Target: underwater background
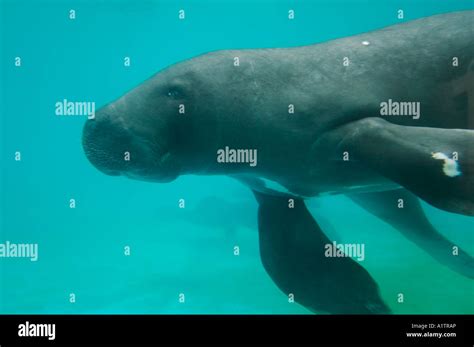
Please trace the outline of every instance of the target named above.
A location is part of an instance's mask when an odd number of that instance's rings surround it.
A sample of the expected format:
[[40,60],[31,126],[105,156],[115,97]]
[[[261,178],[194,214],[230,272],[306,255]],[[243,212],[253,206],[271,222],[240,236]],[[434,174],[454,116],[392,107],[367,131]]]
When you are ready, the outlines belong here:
[[[159,0],[117,1],[14,1],[0,0],[0,103],[1,129],[0,242],[39,243],[39,259],[0,258],[0,313],[310,313],[305,308],[289,301],[264,271],[258,253],[257,204],[249,189],[227,177],[184,176],[169,184],[154,184],[103,175],[87,161],[80,143],[85,116],[55,116],[55,103],[64,99],[75,101],[95,101],[98,107],[120,96],[166,66],[208,51],[223,49],[301,46],[347,36],[430,15],[474,8],[473,1],[370,0],[228,1],[163,1]],[[395,313],[474,313],[473,282],[439,264],[395,230],[366,212],[342,195],[308,200],[310,210],[331,239],[348,243],[365,242],[366,257],[362,264],[379,284],[382,297]],[[474,255],[474,219],[445,212],[422,203],[426,212],[438,231]],[[397,293],[404,293],[404,303],[397,303]],[[178,18],[179,9],[185,9],[185,21]],[[295,10],[295,20],[288,20],[289,9]],[[131,57],[131,66],[124,67],[124,57]],[[180,209],[177,202],[185,198],[186,208]],[[397,19],[398,9],[404,10],[404,19]],[[70,9],[75,9],[76,19],[69,19]],[[21,151],[21,161],[14,161],[16,151]],[[179,303],[179,293],[185,293],[185,303]],[[15,57],[21,57],[21,67],[15,66]],[[70,199],[76,199],[76,208],[70,208]],[[234,255],[234,246],[239,246],[241,255]],[[69,302],[71,292],[77,297],[75,303]],[[123,254],[128,245],[131,255]]]

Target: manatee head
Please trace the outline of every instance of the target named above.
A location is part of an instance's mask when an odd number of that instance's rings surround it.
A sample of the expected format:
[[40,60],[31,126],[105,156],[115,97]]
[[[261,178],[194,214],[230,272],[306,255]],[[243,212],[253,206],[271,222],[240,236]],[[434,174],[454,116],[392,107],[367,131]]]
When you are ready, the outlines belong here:
[[209,70],[210,66],[215,65],[220,55],[210,54],[186,61],[166,68],[121,97],[98,110],[94,118],[87,121],[83,130],[83,147],[89,161],[102,172],[111,175],[121,175],[131,178],[150,181],[168,182],[185,173],[198,173],[206,169],[207,163],[215,161],[214,141],[216,137],[215,112],[211,112],[216,99],[215,90],[220,88],[212,84],[212,75]]
[[[285,55],[272,58],[275,52],[266,50],[221,50],[202,55],[171,66],[161,71],[120,98],[97,111],[94,119],[87,121],[83,134],[83,145],[86,154],[91,163],[104,173],[149,181],[168,182],[183,174],[226,175],[248,173],[264,176],[271,172],[273,176],[288,175],[287,171],[294,170],[293,175],[298,174],[305,158],[305,150],[313,139],[312,126],[302,131],[298,122],[288,122],[288,99],[301,105],[308,96],[297,88],[281,88],[281,83],[287,79],[289,64]],[[251,167],[246,163],[235,165],[224,165],[217,163],[216,152],[227,147],[231,148],[257,150],[260,158],[268,159],[259,161],[258,167]],[[272,59],[276,59],[282,64],[274,64]],[[292,165],[288,164],[288,158],[292,159]],[[304,114],[304,107],[299,107]]]

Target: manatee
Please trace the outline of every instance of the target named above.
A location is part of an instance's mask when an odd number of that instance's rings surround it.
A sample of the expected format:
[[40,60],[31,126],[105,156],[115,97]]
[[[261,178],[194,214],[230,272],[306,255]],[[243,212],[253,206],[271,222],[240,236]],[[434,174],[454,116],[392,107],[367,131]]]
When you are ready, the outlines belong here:
[[452,254],[454,244],[439,233],[430,223],[420,206],[419,199],[444,211],[474,216],[474,10],[432,16],[353,36],[307,46],[289,48],[228,50],[214,51],[170,66],[98,111],[95,118],[86,122],[83,132],[83,146],[87,157],[93,165],[104,173],[154,182],[169,182],[182,175],[227,175],[240,181],[252,190],[258,202],[258,224],[261,259],[264,267],[278,287],[297,302],[317,313],[389,313],[390,309],[381,297],[377,283],[359,263],[349,257],[326,257],[324,249],[330,241],[306,207],[304,199],[329,194],[344,194],[374,215],[392,226],[439,262],[464,276],[474,278],[474,260],[460,248],[457,257]]

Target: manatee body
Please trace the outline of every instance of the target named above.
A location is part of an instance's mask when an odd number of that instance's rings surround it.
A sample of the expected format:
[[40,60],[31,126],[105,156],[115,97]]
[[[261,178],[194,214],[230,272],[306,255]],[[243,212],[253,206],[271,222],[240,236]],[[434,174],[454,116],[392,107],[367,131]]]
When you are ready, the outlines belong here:
[[[360,265],[349,258],[337,265],[321,255],[327,238],[306,209],[303,198],[325,194],[346,194],[375,215],[393,226],[443,264],[468,277],[473,277],[473,258],[461,250],[460,257],[439,256],[450,252],[453,244],[436,231],[423,214],[416,197],[447,211],[474,216],[474,29],[474,10],[433,16],[350,37],[304,47],[271,49],[227,50],[208,53],[167,68],[100,110],[85,126],[83,136],[84,149],[89,160],[104,173],[157,182],[167,182],[186,174],[232,176],[249,186],[259,201],[259,226],[262,262],[278,286],[287,294],[296,289],[295,300],[314,310],[336,313],[382,313],[390,311],[379,297],[377,284]],[[233,149],[255,149],[258,154],[258,164],[218,162],[217,152],[227,147]],[[418,106],[417,114],[387,115],[382,112],[382,104],[408,102]],[[394,205],[396,196],[403,196],[411,202],[410,213],[391,209],[380,211],[380,204]],[[283,211],[290,198],[298,201],[291,211]],[[334,288],[354,288],[344,293]],[[130,153],[131,160],[124,160],[124,152]],[[280,210],[277,224],[272,215]],[[288,241],[288,235],[298,238]]]

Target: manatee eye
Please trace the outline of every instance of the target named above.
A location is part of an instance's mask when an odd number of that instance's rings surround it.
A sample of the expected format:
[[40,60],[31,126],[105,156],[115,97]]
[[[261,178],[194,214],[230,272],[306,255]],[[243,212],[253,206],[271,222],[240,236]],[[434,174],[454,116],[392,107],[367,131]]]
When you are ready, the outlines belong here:
[[173,98],[178,98],[182,96],[181,92],[179,90],[172,88],[167,91],[167,96]]

